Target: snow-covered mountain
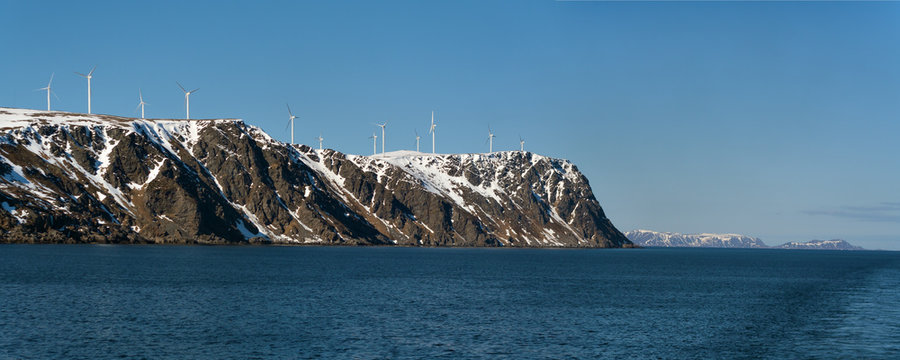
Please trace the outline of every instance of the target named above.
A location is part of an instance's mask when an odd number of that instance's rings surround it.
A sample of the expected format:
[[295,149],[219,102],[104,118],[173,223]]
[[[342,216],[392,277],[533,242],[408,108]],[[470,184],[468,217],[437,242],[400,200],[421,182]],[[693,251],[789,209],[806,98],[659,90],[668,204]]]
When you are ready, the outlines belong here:
[[831,240],[813,240],[806,242],[789,242],[778,246],[775,248],[788,249],[798,249],[821,250],[865,250],[861,247],[855,246],[841,239],[833,239]]
[[0,242],[113,242],[210,243],[253,242],[276,243],[375,244],[443,246],[622,247],[631,243],[611,224],[593,194],[586,178],[568,161],[517,151],[482,154],[427,154],[412,152],[398,152],[375,156],[359,156],[278,142],[259,129],[236,119],[200,120],[145,120],[103,115],[0,108]]
[[704,247],[727,248],[764,248],[768,246],[759,239],[738,234],[713,234],[709,233],[695,234],[685,234],[666,232],[659,232],[647,230],[634,230],[625,233],[625,236],[635,244],[640,246],[649,247]]

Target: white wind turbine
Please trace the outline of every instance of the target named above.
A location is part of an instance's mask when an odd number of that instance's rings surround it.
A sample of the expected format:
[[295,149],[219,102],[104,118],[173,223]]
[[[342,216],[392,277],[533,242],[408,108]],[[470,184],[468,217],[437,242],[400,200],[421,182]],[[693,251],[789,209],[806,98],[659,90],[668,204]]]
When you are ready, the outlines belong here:
[[141,119],[143,119],[145,118],[144,107],[147,103],[145,103],[142,97],[142,92],[139,88],[139,101],[140,99],[138,106],[141,110]]
[[316,139],[318,140],[319,144],[319,150],[322,150],[322,144],[324,139],[320,134]]
[[436,124],[434,121],[434,111],[432,111],[431,118],[431,125],[429,129],[430,134],[431,132],[432,138],[432,152],[434,155],[435,151],[435,130]]
[[520,135],[520,151],[524,152],[524,145],[525,141]]
[[[52,90],[51,89],[52,81],[54,77],[55,74],[52,73],[49,81],[47,86],[43,88],[37,89],[34,91],[39,91],[46,90],[47,94],[47,110],[50,111],[51,109],[51,100],[50,98]],[[54,97],[55,96],[57,94],[53,93]]]
[[90,71],[88,74],[84,74],[76,72],[75,73],[80,76],[84,77],[87,79],[88,87],[88,114],[91,114],[91,83],[92,75],[96,67],[95,65]]
[[294,121],[297,116],[294,116],[288,104],[286,104],[290,116],[289,123],[291,131],[291,145],[295,144],[294,143]]
[[377,139],[378,137],[376,133],[374,132],[373,131],[373,135],[368,138],[373,139],[373,156],[377,154]]
[[490,144],[489,147],[489,154],[492,153],[492,147],[493,139],[495,136],[492,131],[489,125],[489,131],[488,140]]
[[186,114],[186,119],[190,119],[189,112],[189,96],[193,93],[199,90],[199,88],[189,91],[186,90],[181,84],[176,81],[176,83],[182,90],[185,94]]
[[417,132],[417,130],[414,130],[416,135],[415,140],[416,138],[416,152],[419,152],[420,137]]
[[381,124],[374,124],[377,126],[381,127],[382,133],[382,156],[385,152],[385,131],[386,123],[388,122],[385,122]]

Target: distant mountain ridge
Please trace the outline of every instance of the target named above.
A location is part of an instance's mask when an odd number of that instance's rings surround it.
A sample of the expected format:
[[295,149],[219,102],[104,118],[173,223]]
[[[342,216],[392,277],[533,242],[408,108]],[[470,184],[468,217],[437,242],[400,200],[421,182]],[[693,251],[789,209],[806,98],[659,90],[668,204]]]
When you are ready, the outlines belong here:
[[669,232],[659,232],[647,230],[634,230],[625,233],[626,237],[637,245],[649,247],[705,247],[728,248],[764,248],[768,246],[759,239],[739,234],[715,234],[711,233],[691,234],[685,234]]
[[805,242],[791,242],[771,247],[758,238],[737,234],[716,234],[712,233],[686,234],[667,232],[660,232],[648,230],[633,230],[625,233],[625,236],[635,244],[644,247],[696,247],[719,248],[760,248],[783,249],[830,250],[865,250],[861,247],[855,246],[843,240],[838,239],[828,240],[813,240]]
[[830,240],[813,240],[806,242],[789,242],[778,246],[775,248],[788,249],[801,249],[824,250],[865,250],[861,247],[855,246],[844,240],[838,239],[834,239]]

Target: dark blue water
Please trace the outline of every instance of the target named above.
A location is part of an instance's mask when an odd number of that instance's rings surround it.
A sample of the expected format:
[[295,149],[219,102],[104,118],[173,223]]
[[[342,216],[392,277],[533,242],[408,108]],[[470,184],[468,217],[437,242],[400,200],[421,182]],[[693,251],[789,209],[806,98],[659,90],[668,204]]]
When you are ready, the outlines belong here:
[[61,246],[0,245],[0,358],[433,358],[896,358],[900,352],[900,253],[766,250],[686,249],[560,250],[270,247]]

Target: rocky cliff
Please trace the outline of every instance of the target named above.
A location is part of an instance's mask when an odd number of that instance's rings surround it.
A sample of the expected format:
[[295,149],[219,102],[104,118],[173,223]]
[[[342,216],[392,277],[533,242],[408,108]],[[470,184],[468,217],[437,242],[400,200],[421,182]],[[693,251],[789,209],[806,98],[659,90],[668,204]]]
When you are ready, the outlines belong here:
[[269,243],[445,246],[622,247],[631,243],[613,226],[594,197],[586,178],[570,162],[525,152],[437,155],[401,152],[378,156],[358,156],[277,142],[262,131],[237,119],[203,120],[144,120],[122,117],[0,108],[0,242],[220,243]]

